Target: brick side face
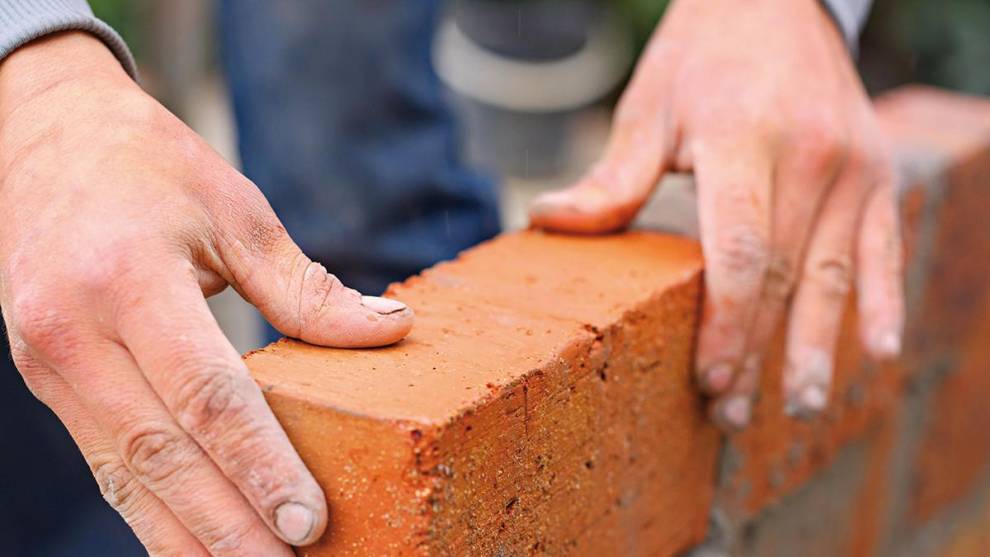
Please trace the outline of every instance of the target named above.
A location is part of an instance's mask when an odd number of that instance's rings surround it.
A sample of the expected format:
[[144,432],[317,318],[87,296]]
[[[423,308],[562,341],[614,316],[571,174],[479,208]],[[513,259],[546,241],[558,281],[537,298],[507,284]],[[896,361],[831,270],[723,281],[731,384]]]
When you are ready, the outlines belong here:
[[[249,356],[247,361],[300,452],[326,490],[337,522],[321,543],[302,552],[307,555],[425,554],[444,555],[593,554],[618,551],[630,554],[670,554],[703,540],[713,491],[719,437],[706,419],[692,383],[690,366],[700,292],[700,256],[693,242],[649,233],[586,240],[527,232],[502,237],[391,289],[414,308],[419,319],[414,334],[398,346],[372,351],[328,350],[287,340]],[[341,479],[339,469],[355,471]]]
[[885,366],[867,362],[857,344],[855,311],[848,312],[837,361],[837,377],[830,407],[821,420],[794,421],[781,413],[779,349],[768,358],[754,428],[724,439],[706,421],[692,380],[691,363],[701,295],[701,257],[694,241],[641,232],[597,238],[575,238],[528,232],[505,235],[389,289],[418,313],[411,337],[394,347],[361,351],[332,350],[286,340],[246,356],[248,365],[296,447],[326,491],[331,507],[331,528],[317,545],[299,550],[300,555],[673,555],[694,549],[695,555],[984,555],[990,490],[990,316],[990,102],[923,88],[906,88],[878,100],[878,110],[904,168],[902,195],[909,310],[905,357]]

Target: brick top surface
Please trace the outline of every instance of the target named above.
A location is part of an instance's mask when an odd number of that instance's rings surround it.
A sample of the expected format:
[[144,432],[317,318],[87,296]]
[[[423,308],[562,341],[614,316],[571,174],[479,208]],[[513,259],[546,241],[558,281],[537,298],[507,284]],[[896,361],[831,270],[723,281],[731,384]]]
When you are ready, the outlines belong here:
[[911,86],[900,88],[879,97],[875,104],[884,130],[900,149],[910,149],[909,156],[940,156],[953,159],[985,150],[990,141],[990,105],[986,98],[966,96],[927,86]]
[[418,316],[411,336],[394,346],[370,350],[348,350],[317,347],[287,339],[245,356],[249,367],[261,387],[347,413],[379,419],[439,424],[484,403],[497,391],[554,358],[574,342],[595,338],[595,331],[617,321],[626,309],[696,277],[702,268],[700,246],[689,240],[646,232],[600,237],[570,237],[531,232],[508,234],[462,254],[457,260],[439,265],[390,289],[388,294],[409,304]]

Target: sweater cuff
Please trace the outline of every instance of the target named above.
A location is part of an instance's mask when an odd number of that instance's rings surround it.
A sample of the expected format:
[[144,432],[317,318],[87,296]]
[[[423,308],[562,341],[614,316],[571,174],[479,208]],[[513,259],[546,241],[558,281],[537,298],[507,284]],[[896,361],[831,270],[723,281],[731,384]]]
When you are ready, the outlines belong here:
[[852,55],[857,55],[860,34],[869,16],[873,0],[821,0],[845,39]]
[[94,16],[86,0],[0,0],[0,62],[15,50],[27,43],[53,33],[76,30],[90,33],[101,39],[114,54],[131,77],[137,79],[136,64],[125,42],[111,27]]

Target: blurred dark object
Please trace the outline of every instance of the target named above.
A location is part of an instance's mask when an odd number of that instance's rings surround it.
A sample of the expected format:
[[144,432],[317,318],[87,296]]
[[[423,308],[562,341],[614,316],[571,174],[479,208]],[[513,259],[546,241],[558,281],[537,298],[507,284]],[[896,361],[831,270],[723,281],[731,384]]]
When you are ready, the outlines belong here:
[[456,0],[453,4],[453,18],[463,33],[480,46],[500,55],[532,61],[542,61],[553,60],[573,54],[585,46],[590,28],[601,14],[602,8],[597,2],[582,0],[538,0],[510,2],[495,0]]
[[542,177],[559,173],[568,160],[574,118],[584,109],[602,99],[623,81],[631,64],[633,53],[630,29],[611,7],[597,0],[454,0],[435,41],[434,60],[438,73],[452,91],[451,98],[465,124],[469,158],[477,165],[500,173],[525,177]]
[[910,82],[925,83],[976,94],[990,95],[990,0],[875,0],[874,8],[861,42],[860,68],[869,91],[875,93]]

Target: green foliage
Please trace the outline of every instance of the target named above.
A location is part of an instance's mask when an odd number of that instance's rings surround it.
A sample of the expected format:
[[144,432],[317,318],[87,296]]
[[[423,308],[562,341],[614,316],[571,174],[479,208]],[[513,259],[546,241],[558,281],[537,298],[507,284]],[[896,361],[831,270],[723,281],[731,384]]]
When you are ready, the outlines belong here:
[[891,23],[892,37],[913,60],[914,70],[918,79],[932,84],[975,93],[990,94],[990,0],[900,0],[891,11],[892,19]]
[[612,0],[612,3],[616,4],[619,11],[627,20],[634,32],[637,46],[641,47],[646,43],[655,27],[660,20],[670,0]]
[[136,43],[140,34],[134,6],[134,0],[88,0],[96,15],[120,33],[133,50],[139,50],[140,45]]

